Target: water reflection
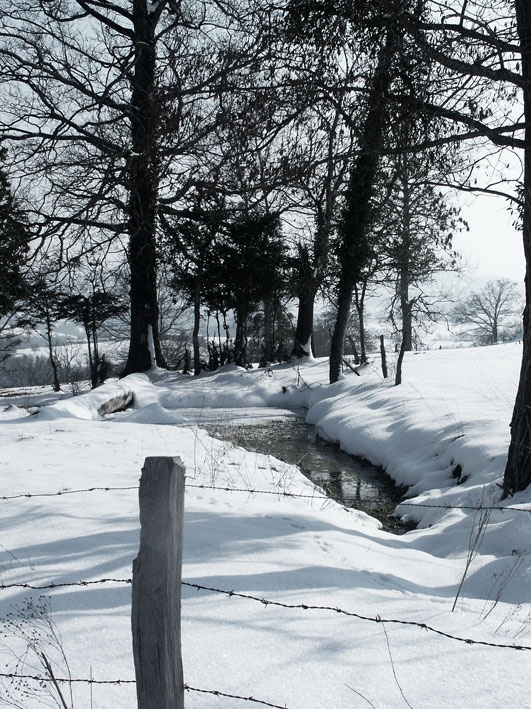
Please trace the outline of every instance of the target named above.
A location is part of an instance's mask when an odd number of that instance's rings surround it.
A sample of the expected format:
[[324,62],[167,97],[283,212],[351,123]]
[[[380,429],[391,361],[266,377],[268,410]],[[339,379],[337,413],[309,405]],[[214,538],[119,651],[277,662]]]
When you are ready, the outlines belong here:
[[399,533],[407,530],[392,514],[404,491],[396,487],[383,470],[360,458],[348,455],[337,446],[329,443],[316,436],[314,427],[296,419],[263,421],[258,425],[234,425],[212,424],[204,427],[213,435],[232,441],[248,450],[274,456],[287,463],[297,465],[306,476],[324,489],[329,496],[348,507],[360,509],[378,518],[387,530]]

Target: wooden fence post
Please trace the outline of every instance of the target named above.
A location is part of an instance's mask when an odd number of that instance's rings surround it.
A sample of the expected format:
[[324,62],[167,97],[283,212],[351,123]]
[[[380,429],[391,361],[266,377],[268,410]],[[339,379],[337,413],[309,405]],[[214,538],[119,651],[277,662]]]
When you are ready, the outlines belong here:
[[132,617],[133,650],[135,667],[138,709],[184,709],[184,688],[181,653],[181,633],[180,628],[181,596],[182,535],[183,525],[185,468],[180,458],[164,457],[147,457],[142,470],[139,493],[141,531],[139,553],[133,564]]

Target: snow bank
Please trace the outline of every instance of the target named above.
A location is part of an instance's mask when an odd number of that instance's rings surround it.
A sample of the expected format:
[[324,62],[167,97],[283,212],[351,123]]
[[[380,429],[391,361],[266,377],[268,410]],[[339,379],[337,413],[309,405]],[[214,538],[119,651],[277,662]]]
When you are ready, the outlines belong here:
[[[531,647],[531,506],[529,491],[503,502],[504,508],[478,511],[470,507],[498,507],[521,351],[516,344],[480,349],[434,351],[405,355],[403,384],[396,388],[368,366],[357,377],[349,371],[333,386],[327,386],[328,364],[322,361],[243,371],[234,367],[196,378],[156,370],[108,384],[83,396],[45,406],[37,417],[5,409],[0,420],[4,500],[0,576],[6,586],[0,595],[1,616],[33,591],[20,586],[128,577],[138,548],[137,484],[144,457],[151,455],[181,456],[187,468],[183,579],[204,589],[183,587],[183,652],[185,681],[206,693],[186,693],[187,709],[233,709],[243,701],[207,693],[210,689],[292,708],[500,706],[530,707],[527,676],[529,651],[514,652],[513,643]],[[298,472],[271,457],[251,454],[183,423],[192,409],[251,418],[254,410],[248,407],[306,408],[308,418],[324,436],[384,467],[397,481],[409,486],[409,498],[397,510],[420,522],[419,528],[398,538],[379,529],[373,518],[323,499],[323,494]],[[133,678],[130,634],[130,587],[124,583],[56,587],[49,592],[73,676],[112,680]],[[75,706],[134,707],[134,687],[76,684]],[[102,419],[97,412],[103,401],[131,390],[135,399],[129,410]],[[463,642],[418,628],[424,623],[452,636],[506,646],[505,648]],[[480,525],[485,525],[477,548],[472,547]],[[455,612],[451,611],[461,581],[464,579]],[[24,698],[25,709],[43,705]],[[284,497],[285,490],[304,497]]]

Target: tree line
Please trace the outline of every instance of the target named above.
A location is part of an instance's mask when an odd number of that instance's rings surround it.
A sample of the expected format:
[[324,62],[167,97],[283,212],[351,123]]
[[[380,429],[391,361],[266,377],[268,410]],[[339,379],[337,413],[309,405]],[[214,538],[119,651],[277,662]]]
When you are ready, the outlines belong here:
[[[38,286],[57,287],[76,297],[60,304],[83,324],[94,358],[93,383],[98,379],[97,317],[93,306],[123,309],[123,302],[104,302],[103,293],[116,293],[120,283],[128,301],[129,346],[124,375],[166,365],[162,339],[161,292],[167,288],[193,311],[193,369],[202,368],[199,334],[205,312],[217,323],[218,337],[209,344],[211,361],[246,363],[250,324],[260,303],[263,359],[310,355],[316,298],[325,292],[334,304],[335,319],[331,333],[330,382],[339,379],[352,310],[357,314],[361,358],[365,357],[364,303],[372,283],[391,282],[394,296],[388,313],[400,336],[402,353],[412,348],[415,321],[434,316],[434,305],[422,286],[439,270],[456,267],[452,236],[465,225],[452,197],[453,190],[504,192],[519,213],[528,268],[531,262],[529,148],[531,10],[525,0],[464,1],[402,0],[289,0],[275,5],[263,0],[225,0],[215,3],[167,0],[40,0],[30,4],[13,0],[0,16],[3,174],[16,189],[16,228],[1,267],[13,276],[3,314],[21,298],[20,283],[42,303]],[[523,365],[511,429],[511,445],[504,484],[505,495],[526,487],[531,478],[528,412],[531,404],[529,277],[527,270]],[[521,152],[523,177],[515,186],[485,166],[507,162],[506,151]],[[298,303],[293,344],[279,342],[284,303]],[[228,339],[228,313],[234,316],[235,335]]]

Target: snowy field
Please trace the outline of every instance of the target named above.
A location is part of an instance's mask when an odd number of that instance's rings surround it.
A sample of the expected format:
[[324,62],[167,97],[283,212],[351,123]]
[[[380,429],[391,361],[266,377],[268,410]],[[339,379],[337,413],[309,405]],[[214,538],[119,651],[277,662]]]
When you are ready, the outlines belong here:
[[[275,367],[268,371],[230,368],[196,378],[158,371],[133,376],[72,399],[50,401],[33,416],[24,406],[36,404],[34,394],[0,398],[0,435],[2,480],[0,554],[0,615],[5,619],[2,634],[2,673],[44,674],[32,647],[50,660],[57,678],[68,671],[47,637],[46,617],[55,623],[72,678],[95,680],[72,684],[73,707],[113,709],[136,706],[130,627],[131,567],[138,550],[139,532],[137,485],[146,456],[180,456],[187,468],[182,624],[186,705],[190,709],[274,706],[292,709],[336,709],[364,707],[531,707],[528,671],[531,660],[531,497],[528,491],[500,503],[500,491],[521,354],[518,344],[493,347],[431,351],[406,355],[402,387],[383,380],[375,364],[327,386],[327,361]],[[286,416],[303,407],[321,435],[383,467],[399,483],[410,486],[408,498],[397,510],[398,515],[418,522],[418,528],[400,537],[384,532],[374,518],[332,503],[294,467],[209,437],[200,427],[204,421]],[[0,677],[0,706],[52,707],[52,686]],[[103,418],[96,412],[103,402],[126,390],[135,393],[133,408]],[[47,612],[43,619],[36,608],[42,593]]]

